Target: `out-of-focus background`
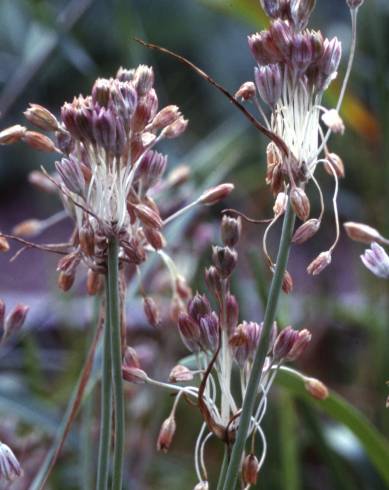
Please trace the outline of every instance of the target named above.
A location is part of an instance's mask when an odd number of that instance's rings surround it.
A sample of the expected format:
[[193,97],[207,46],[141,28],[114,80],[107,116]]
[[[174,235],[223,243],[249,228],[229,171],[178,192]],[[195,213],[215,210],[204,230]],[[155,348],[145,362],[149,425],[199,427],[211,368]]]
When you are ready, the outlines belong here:
[[[182,138],[162,144],[160,150],[168,152],[170,169],[186,163],[193,175],[173,199],[189,201],[215,182],[230,181],[237,187],[225,204],[196,211],[169,230],[169,250],[194,290],[204,290],[203,269],[210,261],[210,245],[219,241],[218,228],[221,209],[232,206],[255,218],[268,217],[272,208],[272,197],[264,182],[266,141],[219,92],[175,60],[136,44],[134,36],[168,47],[192,60],[234,93],[243,81],[252,80],[254,63],[247,46],[246,35],[265,26],[266,21],[257,0],[4,0],[0,1],[0,128],[24,122],[22,114],[29,102],[41,103],[57,115],[63,102],[89,90],[97,76],[113,76],[119,66],[131,67],[141,63],[154,65],[161,104],[177,104],[191,123]],[[81,368],[92,330],[94,303],[86,294],[83,276],[66,295],[56,288],[56,256],[28,249],[10,264],[8,255],[0,255],[0,295],[10,310],[17,302],[31,305],[28,321],[22,332],[0,350],[0,439],[14,447],[25,469],[25,477],[6,489],[28,489],[50,446]],[[318,168],[327,204],[326,218],[319,235],[305,245],[293,248],[289,268],[296,284],[292,295],[282,298],[279,322],[312,330],[313,341],[298,367],[308,374],[319,378],[359,409],[381,434],[389,436],[389,414],[385,409],[389,375],[388,283],[374,277],[359,263],[363,247],[342,236],[331,266],[315,279],[305,273],[306,265],[332,242],[335,231],[331,205],[333,183],[327,174]],[[368,0],[360,12],[356,61],[342,115],[348,128],[344,136],[333,136],[329,147],[343,158],[347,176],[341,183],[339,206],[341,221],[365,221],[389,237],[389,3],[385,0]],[[315,404],[285,388],[275,388],[264,425],[270,450],[257,488],[299,490],[380,490],[388,487],[383,475],[385,462],[375,450],[376,439],[363,442],[345,425]],[[161,421],[168,415],[172,400],[168,394],[141,385],[127,389],[128,427],[125,488],[182,490],[194,487],[193,449],[200,419],[194,408],[184,403],[179,407],[176,438],[168,455],[156,453],[155,442]],[[29,172],[43,165],[50,170],[55,160],[22,144],[0,148],[0,230],[10,232],[15,224],[29,218],[44,219],[62,210],[59,199],[34,188],[28,181]],[[149,292],[156,295],[165,317],[157,332],[147,324],[135,286],[131,287],[127,306],[128,339],[139,351],[146,370],[162,379],[186,352],[168,315],[168,296],[160,293],[164,277],[156,264],[144,281]],[[92,488],[94,457],[90,450],[98,430],[89,404],[70,435],[46,488],[61,490]],[[241,262],[232,288],[241,301],[241,319],[261,321],[263,309],[257,286],[269,282],[260,249],[263,226],[245,223],[240,253]],[[311,26],[330,36],[338,35],[344,46],[339,80],[343,77],[350,44],[350,16],[344,0],[318,0]],[[36,241],[50,243],[65,241],[71,232],[71,220],[64,220],[46,230]],[[211,441],[205,454],[211,482],[216,478],[222,452],[219,442]],[[334,83],[324,102],[328,107],[335,102],[340,84]],[[319,210],[316,194],[311,188],[313,215]],[[272,232],[271,247],[276,248],[279,229]],[[91,394],[92,406],[98,406],[98,396]],[[352,412],[344,416],[352,426]]]

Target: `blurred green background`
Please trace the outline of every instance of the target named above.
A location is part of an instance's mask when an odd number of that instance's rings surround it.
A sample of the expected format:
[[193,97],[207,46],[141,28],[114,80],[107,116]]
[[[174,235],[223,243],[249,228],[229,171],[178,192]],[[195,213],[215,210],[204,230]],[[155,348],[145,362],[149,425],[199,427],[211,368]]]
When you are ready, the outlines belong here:
[[[225,180],[237,185],[227,204],[259,219],[271,214],[272,197],[264,183],[266,141],[219,92],[175,60],[137,45],[134,36],[159,44],[188,57],[234,93],[243,81],[252,80],[254,63],[247,46],[246,34],[264,28],[266,21],[257,0],[1,0],[0,5],[0,128],[23,122],[22,113],[29,102],[40,103],[57,115],[63,102],[80,93],[88,93],[95,77],[114,75],[118,67],[152,63],[156,73],[156,87],[162,104],[177,104],[191,123],[182,138],[162,144],[160,150],[168,152],[170,169],[181,164],[189,164],[193,176],[173,198],[188,202],[209,185]],[[19,301],[32,306],[26,328],[12,343],[0,349],[0,439],[14,447],[25,469],[25,477],[6,489],[28,489],[51,444],[83,362],[93,321],[93,301],[86,297],[83,280],[66,296],[56,290],[55,257],[29,250],[11,264],[7,255],[0,256],[0,295],[10,307]],[[279,322],[312,330],[314,340],[298,368],[320,379],[360,410],[382,435],[389,437],[389,417],[385,407],[389,369],[388,283],[371,276],[358,261],[363,248],[343,236],[333,258],[333,264],[316,279],[305,274],[306,265],[333,240],[334,227],[330,204],[334,184],[324,172],[317,170],[328,203],[325,221],[319,235],[303,246],[293,248],[289,267],[296,284],[292,296],[282,298]],[[377,490],[389,488],[388,475],[382,455],[388,446],[375,432],[356,437],[336,409],[334,417],[290,386],[275,388],[265,423],[270,452],[256,488],[299,490]],[[340,219],[367,222],[389,237],[389,3],[385,0],[368,0],[360,12],[356,61],[342,115],[348,128],[344,136],[334,136],[329,147],[341,156],[347,169],[339,197]],[[168,415],[172,397],[145,386],[129,387],[127,398],[129,424],[127,441],[126,488],[180,490],[194,487],[193,450],[200,419],[194,408],[184,404],[179,408],[177,435],[168,455],[156,454],[155,442],[161,421]],[[56,196],[45,195],[28,184],[28,173],[43,164],[50,169],[54,160],[20,145],[0,148],[0,229],[8,233],[17,222],[33,217],[43,219],[62,208]],[[157,263],[146,273],[146,284],[164,306],[164,322],[157,332],[147,325],[135,286],[130,291],[127,308],[128,342],[138,347],[147,370],[162,379],[185,353],[168,313],[168,293],[157,285],[164,281]],[[204,290],[203,269],[210,261],[210,244],[218,241],[219,207],[194,212],[169,230],[169,249],[194,289]],[[70,437],[46,487],[58,490],[90,488],[94,461],[90,453],[97,435],[96,420],[84,411]],[[256,288],[269,283],[260,252],[261,226],[245,224],[239,272],[235,278],[234,291],[241,300],[241,318],[261,321],[263,306]],[[338,35],[343,44],[342,78],[350,43],[349,13],[344,0],[318,0],[311,26],[330,36]],[[206,461],[212,483],[217,475],[222,451],[219,443],[212,441],[207,448]],[[64,241],[71,231],[70,221],[53,226],[37,239],[46,242]],[[335,82],[324,103],[328,106],[335,103],[338,86]],[[92,393],[88,410],[98,405],[98,396]],[[313,214],[320,207],[312,191]],[[274,230],[271,247],[276,248],[278,233]]]

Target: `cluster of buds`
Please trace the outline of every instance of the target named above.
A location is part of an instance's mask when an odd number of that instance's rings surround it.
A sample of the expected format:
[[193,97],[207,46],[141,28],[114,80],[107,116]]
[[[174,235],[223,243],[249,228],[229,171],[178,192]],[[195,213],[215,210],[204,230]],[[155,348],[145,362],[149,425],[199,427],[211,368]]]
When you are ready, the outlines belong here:
[[[159,450],[167,451],[171,443],[176,430],[175,411],[179,400],[182,395],[192,398],[196,401],[204,421],[197,440],[195,455],[195,465],[199,482],[197,488],[208,488],[206,469],[204,465],[204,446],[211,436],[215,436],[228,444],[233,443],[239,422],[240,407],[246,392],[256,350],[261,341],[263,324],[252,321],[239,321],[239,307],[237,299],[230,291],[231,276],[237,264],[238,256],[237,246],[241,235],[241,219],[224,215],[221,224],[222,246],[213,246],[212,253],[213,264],[205,270],[205,278],[209,291],[214,298],[198,293],[188,302],[187,309],[178,315],[178,329],[183,342],[190,352],[194,353],[196,364],[190,368],[183,365],[176,365],[171,372],[168,383],[152,380],[142,371],[131,355],[123,370],[123,377],[129,381],[155,384],[166,388],[177,393],[172,411],[162,425],[157,444]],[[311,333],[307,330],[298,331],[289,326],[278,332],[274,322],[265,365],[261,377],[260,390],[262,398],[253,415],[248,436],[259,436],[262,443],[262,453],[258,460],[255,454],[248,455],[242,467],[242,477],[247,485],[253,485],[266,456],[266,439],[260,424],[266,411],[268,393],[278,370],[283,368],[284,363],[296,360],[304,351],[311,339]],[[241,395],[237,397],[232,388],[232,378],[233,368],[240,372]],[[199,384],[191,386],[186,383],[197,379]]]
[[0,299],[0,321],[1,343],[5,342],[8,338],[20,331],[23,326],[25,322],[29,307],[25,305],[19,304],[16,305],[6,317],[6,306],[3,300]]
[[[55,163],[56,172],[52,174],[35,172],[34,182],[51,191],[53,186],[60,194],[66,210],[59,218],[70,215],[75,223],[75,229],[68,247],[62,247],[56,251],[64,255],[58,263],[59,278],[58,283],[61,289],[68,290],[72,287],[79,264],[84,263],[88,269],[87,287],[90,294],[94,294],[100,290],[105,271],[108,239],[114,237],[118,239],[120,246],[119,256],[121,262],[138,265],[145,261],[149,251],[161,251],[166,244],[162,228],[174,217],[179,215],[180,211],[164,220],[156,200],[159,191],[165,190],[170,184],[162,181],[167,163],[167,156],[155,151],[154,146],[163,139],[176,138],[184,132],[188,123],[176,105],[170,105],[160,109],[158,97],[154,88],[154,73],[151,67],[142,65],[130,70],[120,68],[114,78],[96,80],[89,95],[76,97],[62,106],[60,121],[44,107],[33,103],[24,113],[28,121],[38,128],[54,135],[54,139],[20,125],[13,126],[0,132],[0,144],[11,144],[22,141],[37,150],[58,152],[62,157]],[[14,231],[19,236],[35,235],[59,219],[52,217],[45,221],[28,220],[17,226]],[[233,189],[232,185],[225,184],[204,192],[193,204],[211,204],[225,197]],[[2,236],[0,244],[3,250],[8,249],[8,242]]]
[[[343,134],[345,128],[339,114],[350,72],[356,43],[355,27],[358,8],[363,2],[347,0],[352,19],[353,37],[350,59],[336,108],[328,110],[322,106],[323,94],[336,77],[341,57],[341,44],[337,38],[328,39],[319,31],[311,30],[307,26],[315,4],[314,0],[261,0],[262,8],[271,21],[268,29],[248,36],[249,47],[257,65],[254,70],[254,82],[245,82],[235,94],[236,98],[254,102],[272,139],[267,148],[267,168],[266,181],[275,196],[288,189],[291,205],[296,215],[303,223],[296,231],[292,241],[298,245],[310,239],[319,230],[324,211],[324,199],[320,186],[314,175],[317,164],[322,163],[325,170],[335,179],[334,212],[336,224],[336,238],[329,250],[318,256],[307,268],[308,273],[317,274],[331,262],[331,256],[339,238],[339,227],[336,201],[338,190],[338,178],[344,176],[344,166],[339,156],[329,151],[327,144],[331,132]],[[319,217],[310,219],[310,202],[305,189],[310,180],[314,183],[320,195],[321,211]]]

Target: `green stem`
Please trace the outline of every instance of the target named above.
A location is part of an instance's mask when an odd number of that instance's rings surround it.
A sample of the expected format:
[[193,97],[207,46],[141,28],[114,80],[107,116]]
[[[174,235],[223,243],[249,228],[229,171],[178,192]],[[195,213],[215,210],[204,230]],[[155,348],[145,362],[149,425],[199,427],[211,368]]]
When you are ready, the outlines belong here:
[[108,251],[108,274],[111,329],[112,369],[113,388],[115,412],[115,435],[114,458],[112,484],[112,490],[122,490],[124,450],[125,430],[125,418],[123,388],[122,371],[122,357],[121,334],[119,287],[118,241],[114,238],[109,240]]
[[[92,490],[94,487],[93,454],[93,432],[92,428],[93,424],[94,406],[94,397],[95,393],[93,389],[86,397],[82,413],[81,429],[82,435],[81,447],[82,475],[82,488],[85,490]],[[93,316],[92,324],[95,331],[99,326],[100,301],[100,296],[94,297]],[[96,332],[91,332],[92,335],[86,335],[86,355],[88,354],[89,346]]]
[[96,490],[107,490],[109,471],[109,459],[111,436],[112,406],[112,382],[111,367],[112,363],[111,354],[111,335],[110,294],[108,281],[106,281],[106,313],[103,346],[102,376],[101,391],[100,435],[99,447],[97,481],[96,486]]
[[223,488],[224,480],[225,478],[228,465],[228,450],[226,446],[225,448],[224,455],[222,464],[219,477],[217,488],[217,490],[222,490]]
[[224,490],[234,490],[238,476],[240,464],[244,449],[250,422],[254,407],[255,401],[257,396],[260,379],[269,344],[271,328],[275,317],[277,305],[287,264],[288,259],[293,228],[295,220],[295,216],[289,202],[285,214],[275,270],[270,289],[269,296],[265,312],[261,341],[258,347],[251,372],[239,422],[239,428],[237,434],[236,440],[233,447],[224,485]]

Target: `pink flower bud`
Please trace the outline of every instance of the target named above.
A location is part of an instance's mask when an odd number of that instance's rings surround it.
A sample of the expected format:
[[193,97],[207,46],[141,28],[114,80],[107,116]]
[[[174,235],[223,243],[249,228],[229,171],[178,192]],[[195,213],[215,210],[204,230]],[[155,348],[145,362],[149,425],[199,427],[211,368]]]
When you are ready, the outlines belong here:
[[0,236],[0,252],[6,253],[7,252],[10,250],[10,246],[8,241],[4,236]]
[[145,65],[139,65],[136,70],[134,74],[134,84],[139,95],[142,96],[144,95],[152,89],[154,82],[154,75],[153,68]]
[[94,255],[95,249],[95,235],[91,227],[84,224],[81,227],[78,232],[78,236],[81,250],[86,256],[91,257]]
[[152,128],[156,129],[160,129],[170,125],[174,123],[181,115],[180,111],[178,107],[174,105],[170,105],[165,107],[159,112],[155,116],[151,124]]
[[341,158],[335,153],[330,153],[326,155],[326,160],[327,158],[328,162],[324,161],[324,168],[329,175],[333,176],[333,171],[331,170],[331,166],[335,172],[338,178],[344,178],[345,176],[345,169],[344,164]]
[[53,152],[58,151],[54,143],[51,139],[44,135],[40,133],[33,131],[26,131],[22,138],[22,140],[32,148],[41,151],[49,152]]
[[163,135],[168,139],[173,139],[180,136],[186,129],[188,125],[188,120],[184,119],[184,117],[180,116],[177,120],[168,126],[163,130]]
[[3,145],[13,144],[20,141],[25,134],[27,130],[24,126],[19,125],[15,125],[8,128],[7,128],[0,132],[0,144]]
[[254,454],[250,454],[245,457],[243,462],[242,469],[242,477],[245,485],[255,485],[257,482],[259,470],[259,463],[257,458]]
[[10,313],[6,319],[4,325],[3,340],[16,333],[21,329],[25,321],[27,314],[29,310],[29,307],[24,305],[18,304]]
[[186,366],[180,365],[176,365],[171,371],[169,377],[169,381],[174,383],[181,382],[191,381],[194,377],[194,376],[191,370],[189,370]]
[[211,292],[213,292],[219,298],[222,293],[222,280],[221,276],[219,272],[215,266],[211,266],[205,270],[205,280],[207,285]]
[[32,237],[40,233],[43,228],[43,225],[41,221],[34,219],[29,219],[18,224],[14,227],[12,231],[14,235],[22,237]]
[[246,101],[251,100],[254,96],[255,98],[256,91],[255,84],[249,81],[242,84],[236,93],[235,92],[234,98],[239,100]]
[[135,350],[131,347],[127,346],[123,357],[122,374],[123,379],[129,382],[137,384],[144,383],[147,379],[147,375],[140,367],[139,359]]
[[145,297],[143,300],[143,305],[145,314],[151,326],[156,327],[158,327],[160,323],[160,316],[158,308],[154,300],[150,297]]
[[278,193],[273,207],[273,211],[275,216],[279,216],[283,214],[285,212],[288,201],[288,197],[286,193],[282,192]]
[[36,104],[30,104],[30,106],[24,113],[26,119],[34,125],[46,131],[58,131],[59,127],[59,123],[54,115],[48,110],[44,107],[40,105]]
[[310,203],[308,198],[304,190],[298,187],[293,187],[290,194],[290,198],[292,207],[297,216],[303,221],[305,221],[308,219],[310,212]]
[[286,358],[289,361],[293,361],[300,357],[310,342],[312,337],[311,333],[308,330],[304,329],[299,331],[297,336],[292,347],[289,352]]
[[160,431],[157,442],[157,450],[166,453],[169,449],[171,445],[176,429],[176,423],[174,418],[175,417],[171,415],[163,422]]
[[308,220],[297,228],[292,238],[292,243],[298,244],[302,244],[311,238],[316,234],[320,227],[321,221],[317,219],[313,218]]
[[310,274],[314,275],[314,276],[319,274],[331,263],[332,257],[331,253],[330,251],[326,251],[321,253],[311,262],[307,268],[307,272]]
[[293,290],[294,282],[293,284],[293,279],[290,273],[286,270],[283,277],[282,285],[282,289],[286,294],[290,294]]
[[139,204],[134,206],[134,210],[136,214],[142,223],[152,228],[161,229],[163,225],[163,222],[159,214],[156,210],[152,209],[148,206],[143,204]]
[[273,347],[273,356],[276,361],[279,361],[287,358],[289,354],[292,350],[297,340],[299,335],[298,331],[294,330],[291,326],[287,326],[281,331],[276,340]]
[[206,205],[212,205],[224,199],[231,193],[234,188],[234,185],[230,183],[225,183],[209,189],[204,192],[199,198],[199,202]]
[[343,135],[345,130],[345,127],[343,121],[340,116],[338,112],[334,109],[333,109],[326,111],[322,116],[322,120],[327,127],[334,133]]
[[306,378],[305,383],[305,387],[308,392],[315,398],[319,400],[324,400],[329,396],[329,392],[327,387],[320,381],[318,379],[312,378]]
[[101,291],[103,284],[103,279],[101,274],[97,272],[92,269],[89,269],[87,275],[87,289],[88,295],[93,296],[97,294]]
[[347,234],[352,240],[363,243],[367,244],[371,244],[373,242],[385,243],[386,241],[376,229],[368,225],[360,223],[354,222],[347,222],[343,225]]

